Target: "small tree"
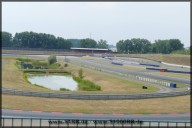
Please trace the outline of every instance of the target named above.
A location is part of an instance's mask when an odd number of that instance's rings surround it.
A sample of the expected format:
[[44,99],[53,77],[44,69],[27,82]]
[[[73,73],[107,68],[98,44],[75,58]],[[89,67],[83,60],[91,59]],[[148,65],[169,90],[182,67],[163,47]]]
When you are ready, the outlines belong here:
[[79,78],[83,79],[84,75],[83,77],[83,70],[81,68],[78,73]]
[[57,62],[56,56],[54,55],[50,55],[48,58],[48,60],[49,64],[53,64],[53,63]]
[[65,62],[64,67],[67,67],[69,65],[66,63]]

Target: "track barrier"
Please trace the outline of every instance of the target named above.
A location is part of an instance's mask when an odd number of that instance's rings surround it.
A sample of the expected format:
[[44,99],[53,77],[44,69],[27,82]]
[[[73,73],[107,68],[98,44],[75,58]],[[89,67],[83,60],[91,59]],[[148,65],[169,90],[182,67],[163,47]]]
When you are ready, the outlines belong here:
[[2,94],[14,95],[27,96],[36,97],[53,98],[71,99],[91,100],[119,100],[136,99],[141,99],[156,98],[171,97],[178,96],[189,95],[190,93],[190,91],[175,92],[163,93],[152,93],[134,94],[77,94],[63,93],[45,92],[38,92],[34,91],[20,90],[8,89],[2,88],[1,90]]

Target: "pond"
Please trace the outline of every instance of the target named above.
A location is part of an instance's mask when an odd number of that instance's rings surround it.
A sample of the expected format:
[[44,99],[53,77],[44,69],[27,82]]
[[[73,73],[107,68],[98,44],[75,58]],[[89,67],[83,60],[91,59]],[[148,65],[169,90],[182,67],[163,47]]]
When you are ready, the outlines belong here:
[[67,76],[53,75],[41,75],[27,74],[28,78],[28,79],[32,84],[36,84],[50,89],[53,90],[60,90],[60,88],[63,88],[68,89],[72,91],[74,91],[78,89],[78,83],[76,81],[75,82],[71,76]]

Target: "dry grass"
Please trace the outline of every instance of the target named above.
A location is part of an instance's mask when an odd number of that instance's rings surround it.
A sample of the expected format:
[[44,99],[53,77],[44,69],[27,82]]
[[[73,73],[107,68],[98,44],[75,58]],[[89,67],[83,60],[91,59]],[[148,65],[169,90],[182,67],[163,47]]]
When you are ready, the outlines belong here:
[[166,76],[169,76],[181,78],[185,78],[190,79],[190,74],[179,74],[175,73],[161,72],[157,72],[153,71],[155,72],[149,72],[153,74],[158,74]]
[[170,54],[166,55],[158,54],[118,54],[116,56],[120,55],[121,56],[139,57],[143,57],[152,59],[159,60],[165,62],[174,64],[185,65],[190,66],[190,55],[174,55]]
[[[190,113],[190,96],[183,96],[167,98],[162,98],[139,100],[83,100],[63,99],[59,99],[32,97],[18,96],[6,95],[2,95],[2,108],[7,109],[35,110],[46,111],[74,112],[73,113],[77,112],[88,113],[127,113],[125,114],[138,113],[146,114],[153,113]],[[125,93],[132,92],[138,93],[143,91],[140,86],[133,82],[131,82],[107,75],[104,73],[98,72],[83,68],[85,78],[95,82],[100,85],[101,85],[104,93],[110,92],[111,93]],[[22,89],[29,90],[48,91],[45,89],[34,86],[32,86],[25,81],[22,76],[22,72],[14,65],[15,60],[11,57],[2,57],[2,86],[8,88]],[[68,71],[73,71],[76,75],[80,67],[69,64],[70,66],[64,69]],[[84,92],[77,92],[80,93],[86,93]]]
[[[143,90],[142,88],[143,84],[138,83],[127,80],[125,80],[112,76],[105,74],[101,72],[94,71],[87,69],[83,68],[85,79],[87,79],[101,86],[102,90],[103,91],[96,91],[92,92],[88,91],[74,91],[69,93],[137,93],[146,92],[144,93],[151,92],[159,90],[158,89],[154,87],[150,87],[146,90]],[[14,63],[16,61],[14,57],[2,57],[3,64],[2,76],[2,87],[5,88],[17,89],[24,90],[44,91],[52,91],[47,89],[38,87],[37,86],[33,86],[25,81],[22,76],[22,71],[17,68]],[[77,74],[79,69],[82,68],[75,65],[69,64],[69,67],[63,69],[66,71],[72,72],[75,74]]]
[[70,112],[77,113],[75,112],[88,113],[123,113],[130,114],[135,113],[139,114],[164,113],[189,113],[190,111],[190,96],[183,96],[167,98],[163,98],[135,100],[85,100],[63,99],[58,99],[31,97],[18,96],[6,95],[2,95],[2,108],[5,109],[14,109],[29,110],[50,111]]
[[[157,91],[157,88],[155,88],[151,86],[150,85],[149,90],[142,91],[144,90],[141,88],[143,85],[144,84],[134,82],[127,80],[121,79],[114,76],[108,75],[102,72],[96,71],[95,71],[81,67],[76,66],[78,65],[73,66],[73,64],[69,64],[72,66],[68,68],[71,70],[77,75],[78,72],[77,71],[81,68],[83,69],[85,78],[83,78],[89,80],[99,85],[101,85],[103,94],[104,93],[137,93],[146,92]],[[95,93],[99,93],[101,92],[97,92]]]
[[47,55],[54,54],[59,55],[72,54],[85,55],[84,53],[69,52],[54,51],[37,51],[23,50],[2,50],[2,53],[5,54],[30,54],[37,55],[41,54],[44,55],[42,54]]
[[116,68],[120,68],[125,69],[136,71],[146,71],[145,68],[141,67],[138,67],[134,66],[136,67],[132,66],[116,66],[112,64],[111,63],[112,67]]

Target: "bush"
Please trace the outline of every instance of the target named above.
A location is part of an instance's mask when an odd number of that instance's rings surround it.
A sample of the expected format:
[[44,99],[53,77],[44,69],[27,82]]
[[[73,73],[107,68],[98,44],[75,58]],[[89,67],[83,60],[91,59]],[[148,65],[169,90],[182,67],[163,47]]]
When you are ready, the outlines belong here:
[[78,84],[79,90],[90,91],[100,91],[101,89],[102,88],[98,85],[97,85],[94,83],[90,81],[81,79],[82,78],[78,77],[73,76],[73,78],[77,83],[78,81]]
[[64,88],[60,88],[60,91],[71,91],[68,89]]
[[78,74],[79,78],[83,79],[84,75],[83,77],[83,70],[81,68],[78,72]]
[[48,61],[50,65],[55,63],[56,61],[57,63],[57,60],[55,55],[51,55],[48,57]]
[[57,69],[61,66],[60,65],[59,63],[53,63],[55,64],[48,65],[48,69]]
[[16,58],[16,60],[23,62],[31,62],[33,60],[26,58]]
[[68,64],[64,64],[64,67],[68,67]]

